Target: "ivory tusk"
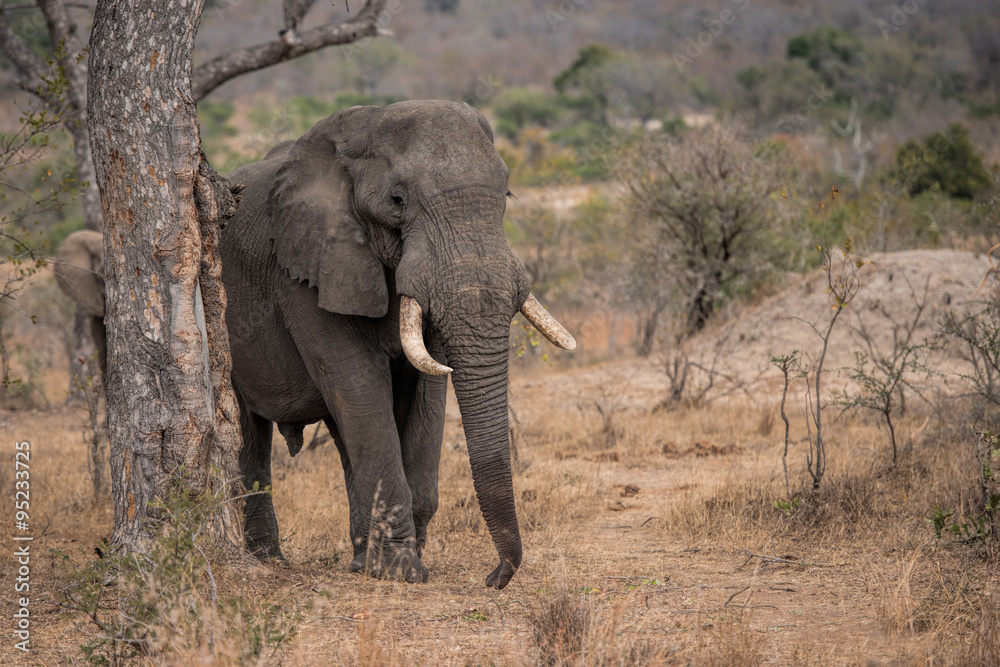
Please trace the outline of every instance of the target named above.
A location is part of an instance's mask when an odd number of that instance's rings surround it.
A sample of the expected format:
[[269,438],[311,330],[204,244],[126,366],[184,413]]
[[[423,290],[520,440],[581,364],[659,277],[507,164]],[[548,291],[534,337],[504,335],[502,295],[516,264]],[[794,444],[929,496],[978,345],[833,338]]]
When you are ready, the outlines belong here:
[[400,302],[400,336],[403,349],[409,361],[417,370],[430,375],[445,375],[451,372],[452,368],[439,363],[433,359],[426,349],[423,338],[422,321],[422,313],[419,305],[413,297],[402,296]]
[[520,311],[531,324],[554,345],[563,349],[570,350],[576,350],[576,342],[573,336],[552,316],[544,308],[530,293]]

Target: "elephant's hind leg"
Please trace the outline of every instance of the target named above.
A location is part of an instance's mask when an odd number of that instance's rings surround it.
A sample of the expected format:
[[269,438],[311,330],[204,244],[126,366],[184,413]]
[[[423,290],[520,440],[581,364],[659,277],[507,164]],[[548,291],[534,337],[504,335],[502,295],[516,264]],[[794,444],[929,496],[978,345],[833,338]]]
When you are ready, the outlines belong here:
[[271,451],[272,425],[271,421],[250,412],[240,400],[241,423],[243,442],[239,458],[241,473],[248,492],[257,491],[247,498],[244,511],[245,517],[245,536],[248,549],[261,560],[275,558],[285,561],[280,549],[278,527],[269,488],[271,484]]

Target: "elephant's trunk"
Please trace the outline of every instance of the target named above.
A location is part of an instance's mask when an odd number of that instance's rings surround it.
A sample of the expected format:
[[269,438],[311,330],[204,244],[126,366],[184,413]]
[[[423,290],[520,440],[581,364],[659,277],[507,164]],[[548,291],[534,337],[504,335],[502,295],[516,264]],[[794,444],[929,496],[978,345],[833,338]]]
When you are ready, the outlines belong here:
[[505,324],[501,326],[494,325],[489,332],[478,331],[473,339],[447,341],[448,362],[454,367],[452,379],[464,426],[474,484],[480,508],[500,558],[499,566],[486,578],[486,585],[500,589],[505,587],[521,563],[522,549],[514,501],[509,444],[507,392],[508,384],[509,327]]
[[[499,565],[486,579],[487,586],[503,589],[521,564],[522,549],[515,508],[510,456],[507,401],[510,322],[519,307],[547,338],[557,345],[571,350],[576,345],[571,336],[530,295],[527,273],[502,232],[503,198],[469,195],[458,198],[453,191],[424,205],[434,223],[404,234],[404,249],[396,271],[397,291],[402,297],[400,303],[401,341],[409,361],[423,373],[440,374],[450,371],[463,422],[474,483],[480,508],[501,559]],[[447,366],[429,356],[422,339],[421,307],[430,319],[431,328],[443,344]]]

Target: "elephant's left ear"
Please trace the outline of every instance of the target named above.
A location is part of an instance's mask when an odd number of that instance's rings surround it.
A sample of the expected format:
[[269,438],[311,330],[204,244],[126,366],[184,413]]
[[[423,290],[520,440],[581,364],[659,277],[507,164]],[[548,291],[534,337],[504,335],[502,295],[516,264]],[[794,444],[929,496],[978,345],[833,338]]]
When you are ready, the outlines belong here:
[[271,219],[271,234],[278,263],[294,278],[318,289],[320,307],[330,312],[381,318],[388,311],[388,293],[384,267],[372,249],[366,230],[353,214],[351,205],[353,185],[338,153],[344,144],[359,133],[377,107],[354,107],[336,113],[318,123],[295,143],[277,171],[269,200]]

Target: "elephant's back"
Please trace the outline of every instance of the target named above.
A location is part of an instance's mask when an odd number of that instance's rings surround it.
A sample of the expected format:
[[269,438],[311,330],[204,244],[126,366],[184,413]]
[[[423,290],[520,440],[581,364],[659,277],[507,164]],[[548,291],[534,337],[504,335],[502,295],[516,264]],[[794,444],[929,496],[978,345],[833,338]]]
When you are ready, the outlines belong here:
[[267,186],[273,181],[269,180],[284,161],[295,142],[290,140],[279,143],[268,152],[262,160],[242,166],[232,171],[226,178],[232,183],[244,183],[250,188],[259,184]]
[[278,170],[295,142],[287,141],[274,147],[261,161],[243,166],[230,173],[227,177],[231,184],[242,184],[246,186],[241,195],[241,201],[233,217],[223,229],[220,246],[223,262],[223,277],[225,283],[227,274],[234,275],[230,269],[240,269],[239,273],[246,274],[249,267],[253,267],[252,274],[261,279],[260,269],[272,262],[268,230],[269,224],[268,202],[271,188]]

